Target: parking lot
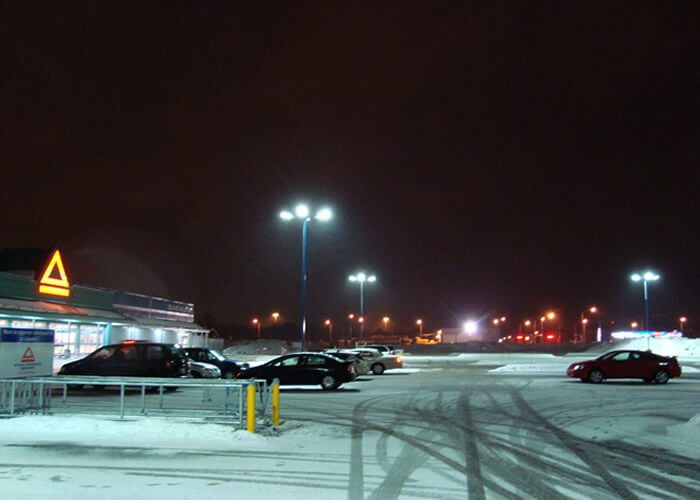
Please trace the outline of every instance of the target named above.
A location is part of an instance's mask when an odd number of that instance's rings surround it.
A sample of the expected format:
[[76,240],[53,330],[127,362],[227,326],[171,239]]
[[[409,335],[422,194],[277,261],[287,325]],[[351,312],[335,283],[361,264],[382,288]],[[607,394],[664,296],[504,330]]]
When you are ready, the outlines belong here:
[[[700,492],[697,474],[700,445],[700,422],[690,420],[700,414],[700,378],[696,368],[663,386],[635,381],[608,381],[599,385],[585,384],[532,363],[534,370],[502,371],[500,362],[458,362],[445,356],[442,362],[407,358],[406,369],[362,377],[332,392],[316,387],[282,387],[280,400],[282,423],[275,437],[206,439],[193,448],[198,428],[187,427],[189,445],[171,434],[159,446],[157,436],[143,437],[141,449],[123,434],[106,440],[107,456],[127,447],[131,451],[116,462],[98,462],[109,474],[103,478],[128,475],[128,481],[160,485],[152,498],[179,498],[178,492],[196,490],[199,498],[210,498],[232,491],[312,498],[458,498],[562,498],[697,498]],[[4,431],[3,452],[7,458],[0,485],[10,487],[17,484],[9,470],[37,462],[47,465],[63,463],[62,476],[82,477],[81,468],[95,466],[96,452],[68,460],[69,450],[22,444],[19,434],[10,439]],[[165,397],[184,399],[199,397],[195,389],[183,388]],[[76,482],[105,488],[111,479],[85,478]],[[79,397],[109,398],[113,395],[93,391]],[[62,483],[50,485],[58,489],[70,487]],[[162,458],[153,462],[153,452]]]

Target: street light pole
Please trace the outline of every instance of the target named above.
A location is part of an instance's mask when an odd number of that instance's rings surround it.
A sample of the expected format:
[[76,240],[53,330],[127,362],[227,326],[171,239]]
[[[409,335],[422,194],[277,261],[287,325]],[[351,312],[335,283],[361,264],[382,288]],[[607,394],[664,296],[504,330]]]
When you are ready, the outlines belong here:
[[362,320],[360,323],[360,343],[363,344],[364,318],[364,285],[365,281],[370,282],[376,282],[376,276],[374,275],[367,276],[365,273],[361,272],[354,275],[349,276],[349,281],[354,282],[359,282],[360,286],[360,317]]
[[645,307],[645,322],[644,327],[646,331],[651,331],[651,328],[649,318],[649,310],[648,287],[648,281],[656,281],[661,278],[659,275],[649,271],[648,271],[641,275],[636,273],[631,276],[632,281],[643,281],[643,287]]
[[332,330],[333,332],[333,327],[332,323],[330,319],[326,319],[324,323],[329,329],[329,344],[333,345],[332,344],[333,338]]
[[257,333],[257,337],[258,341],[260,339],[261,327],[260,322],[258,318],[254,318],[252,321],[252,322],[256,327]]
[[643,281],[643,285],[645,308],[645,319],[644,328],[647,335],[647,349],[650,350],[650,341],[651,329],[649,317],[648,283],[650,281],[656,281],[660,279],[660,275],[654,273],[650,271],[646,271],[643,275],[635,273],[631,276],[631,280],[636,282]]
[[308,218],[304,218],[302,226],[302,280],[301,303],[302,312],[301,315],[301,351],[305,352],[306,324],[306,291],[307,273],[306,266],[307,244],[308,222]]
[[[305,351],[306,327],[306,293],[307,271],[307,244],[308,224],[311,220],[309,208],[304,203],[296,206],[294,213],[285,210],[280,213],[280,217],[286,221],[296,218],[302,219],[302,279],[301,302],[301,352]],[[317,213],[314,218],[323,221],[328,221],[332,216],[330,209],[324,208]]]

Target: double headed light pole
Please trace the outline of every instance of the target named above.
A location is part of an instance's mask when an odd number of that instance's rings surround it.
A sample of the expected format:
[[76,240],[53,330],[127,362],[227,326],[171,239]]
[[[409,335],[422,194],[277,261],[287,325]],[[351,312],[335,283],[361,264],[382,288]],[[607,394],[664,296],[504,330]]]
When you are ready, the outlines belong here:
[[643,274],[636,273],[631,276],[631,280],[637,282],[642,281],[643,283],[644,298],[645,304],[645,322],[644,327],[645,331],[650,332],[651,330],[649,318],[649,311],[648,288],[647,283],[650,281],[656,281],[660,279],[660,275],[650,271],[647,271]]
[[364,317],[364,283],[368,282],[372,283],[376,281],[376,276],[372,275],[368,276],[365,273],[361,272],[354,275],[349,276],[349,281],[354,282],[358,282],[360,285],[360,317],[362,321],[360,323],[360,343],[364,342],[363,341]]
[[306,323],[306,289],[307,273],[306,264],[308,223],[315,219],[321,221],[327,221],[332,217],[332,213],[330,209],[324,208],[320,210],[312,217],[309,207],[304,204],[300,204],[295,207],[294,212],[284,210],[279,214],[283,220],[288,221],[299,219],[302,221],[302,270],[301,313],[301,352],[305,351]]

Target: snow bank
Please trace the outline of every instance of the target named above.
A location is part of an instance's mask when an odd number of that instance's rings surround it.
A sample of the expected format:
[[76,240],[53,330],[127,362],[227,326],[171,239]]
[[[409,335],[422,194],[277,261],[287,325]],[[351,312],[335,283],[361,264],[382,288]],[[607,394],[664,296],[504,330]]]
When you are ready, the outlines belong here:
[[633,339],[599,344],[586,351],[586,353],[598,353],[602,354],[609,351],[622,349],[639,350],[647,350],[649,347],[654,353],[666,356],[676,356],[681,362],[682,360],[700,362],[700,339],[678,338],[650,338],[647,346],[647,339]]

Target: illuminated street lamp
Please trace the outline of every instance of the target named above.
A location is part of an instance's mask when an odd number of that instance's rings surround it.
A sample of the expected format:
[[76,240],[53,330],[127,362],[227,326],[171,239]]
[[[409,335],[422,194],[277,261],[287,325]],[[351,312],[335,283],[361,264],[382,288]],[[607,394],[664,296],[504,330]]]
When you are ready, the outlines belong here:
[[390,320],[391,319],[387,316],[386,316],[382,319],[384,326],[384,330],[387,331],[388,329],[388,324]]
[[279,317],[279,313],[277,312],[273,312],[271,316],[272,316],[274,324],[275,322],[275,325]]
[[[540,318],[541,324],[542,336],[545,332],[544,327],[544,323],[546,319],[550,319],[550,320],[554,319],[556,315],[555,314],[554,312],[548,312]],[[536,340],[536,334],[535,336],[535,342]]]
[[586,328],[589,321],[587,318],[583,317],[582,317],[581,321],[582,325],[582,333],[583,343],[586,343],[587,341]]
[[300,204],[295,207],[294,212],[284,210],[280,213],[280,217],[286,221],[290,221],[296,218],[302,220],[302,279],[301,302],[301,351],[305,351],[306,323],[306,293],[307,271],[306,267],[308,223],[313,219],[321,221],[328,221],[332,216],[332,212],[327,208],[321,208],[312,219],[311,215],[309,207],[304,204]]
[[679,331],[683,332],[684,323],[688,322],[687,321],[687,317],[683,316],[679,318]]
[[258,318],[253,318],[252,323],[256,326],[257,334],[257,338],[260,339],[261,330],[261,326],[260,322]]
[[654,273],[650,271],[647,271],[643,274],[635,273],[630,276],[631,280],[637,282],[642,281],[643,283],[644,298],[645,304],[645,318],[644,329],[647,331],[651,331],[651,328],[649,318],[649,311],[648,288],[647,283],[650,281],[656,281],[660,279],[660,275]]
[[423,327],[423,323],[422,319],[417,319],[416,324],[418,325],[419,329],[419,336],[422,336]]
[[353,320],[355,316],[353,313],[349,313],[347,317],[349,321],[349,329],[350,337],[352,340],[353,334]]
[[361,318],[360,325],[360,342],[363,343],[364,315],[364,286],[365,282],[373,283],[377,279],[375,275],[367,276],[363,271],[354,275],[349,276],[349,281],[356,282],[360,284],[360,314]]
[[329,342],[332,343],[333,338],[332,331],[333,327],[332,323],[330,319],[326,319],[324,323],[329,329]]
[[631,327],[636,329],[638,326],[638,322],[634,321],[630,324]]

